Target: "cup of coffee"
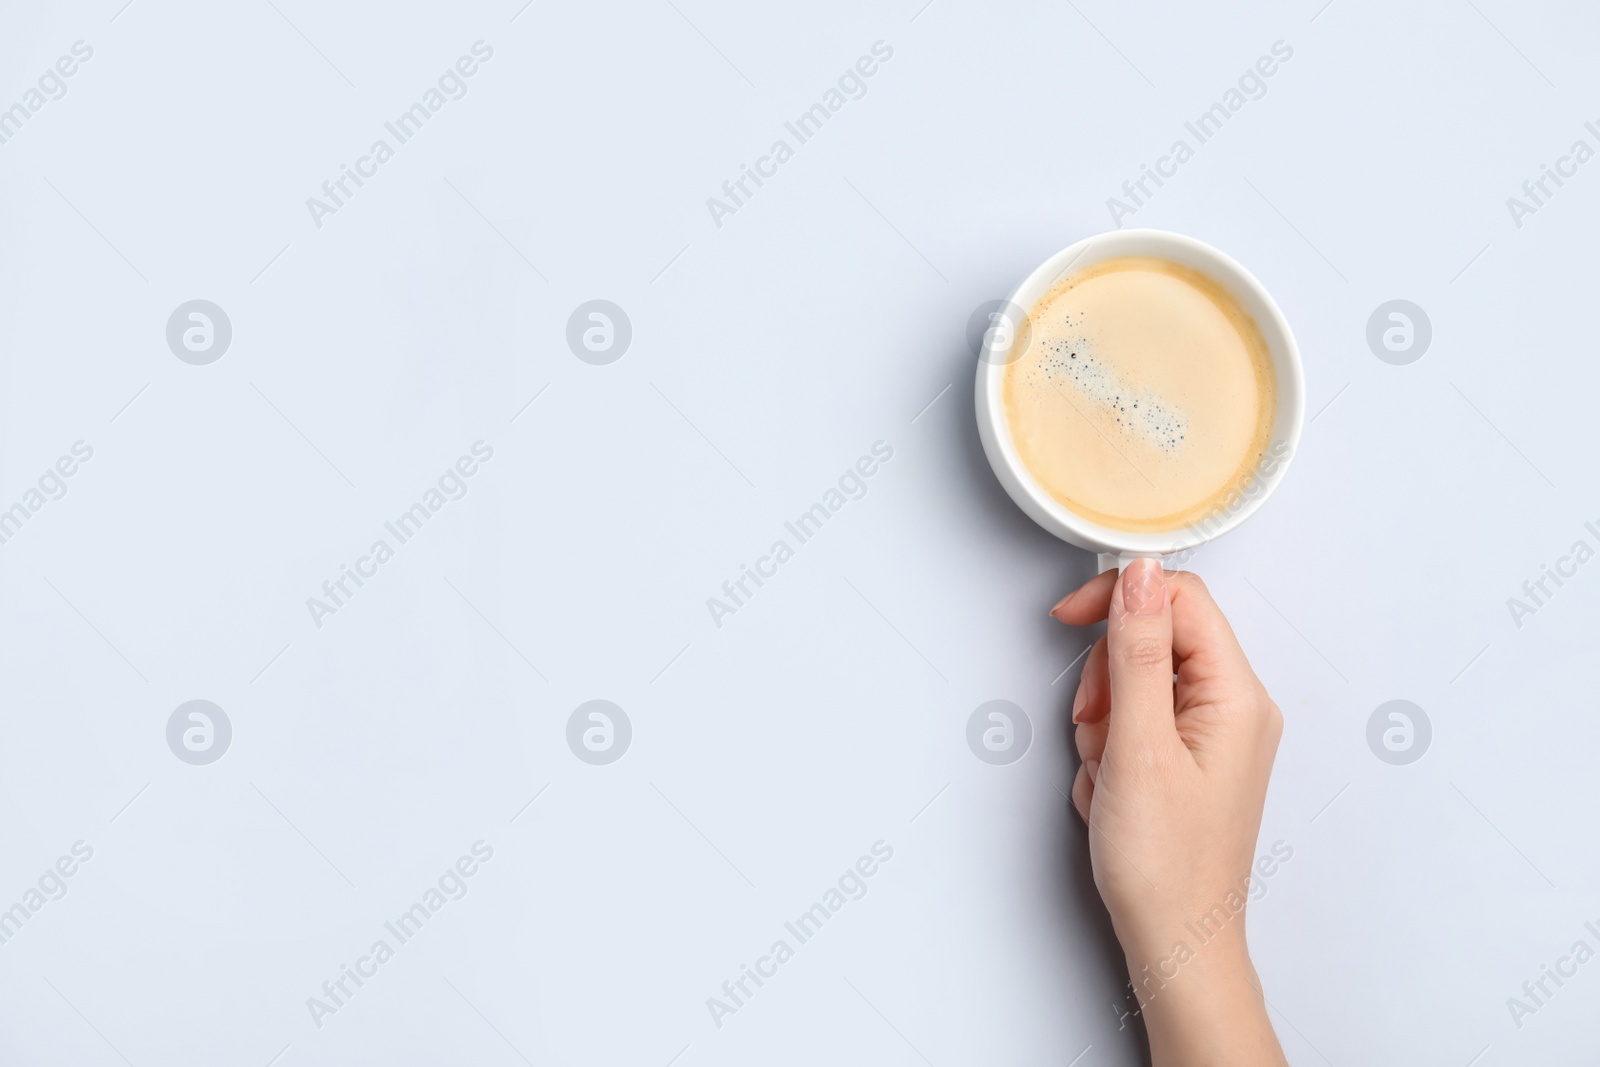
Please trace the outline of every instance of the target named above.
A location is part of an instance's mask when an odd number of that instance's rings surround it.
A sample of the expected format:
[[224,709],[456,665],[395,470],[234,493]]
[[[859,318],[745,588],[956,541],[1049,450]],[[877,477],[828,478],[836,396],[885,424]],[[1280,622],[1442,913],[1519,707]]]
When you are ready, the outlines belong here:
[[1298,446],[1304,415],[1304,376],[1296,341],[1278,306],[1256,278],[1226,254],[1193,238],[1158,230],[1130,229],[1095,235],[1062,250],[1033,271],[989,318],[977,367],[976,414],[984,450],[1002,486],[1025,513],[1062,540],[1100,554],[1102,570],[1139,556],[1164,557],[1187,551],[1236,527],[1259,508],[1282,479]]

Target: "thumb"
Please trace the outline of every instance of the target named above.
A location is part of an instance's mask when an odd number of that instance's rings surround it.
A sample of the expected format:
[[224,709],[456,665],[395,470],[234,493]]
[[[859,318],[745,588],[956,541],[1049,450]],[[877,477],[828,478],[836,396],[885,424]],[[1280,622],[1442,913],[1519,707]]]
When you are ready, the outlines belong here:
[[1115,744],[1119,735],[1137,743],[1175,734],[1172,641],[1172,612],[1167,581],[1159,559],[1136,559],[1128,565],[1114,588],[1109,613],[1107,648],[1111,698],[1111,710],[1108,743]]

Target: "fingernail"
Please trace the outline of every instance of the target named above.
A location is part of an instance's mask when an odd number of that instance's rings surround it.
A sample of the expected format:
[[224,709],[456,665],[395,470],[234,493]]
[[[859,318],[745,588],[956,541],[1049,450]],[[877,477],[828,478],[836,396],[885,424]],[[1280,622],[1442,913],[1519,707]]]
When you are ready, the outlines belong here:
[[1079,722],[1079,716],[1085,706],[1087,698],[1087,690],[1085,685],[1080,680],[1080,685],[1078,686],[1072,707],[1071,716],[1071,721],[1075,723]]
[[1048,614],[1055,618],[1060,619],[1059,613],[1065,609],[1077,594],[1077,590],[1068,594],[1055,604]]
[[1085,761],[1084,766],[1087,774],[1091,783],[1096,782],[1100,764],[1098,760],[1090,759]]
[[1123,599],[1125,611],[1134,615],[1158,615],[1164,606],[1166,598],[1166,584],[1164,572],[1160,560],[1141,558],[1131,562],[1125,570],[1123,578]]

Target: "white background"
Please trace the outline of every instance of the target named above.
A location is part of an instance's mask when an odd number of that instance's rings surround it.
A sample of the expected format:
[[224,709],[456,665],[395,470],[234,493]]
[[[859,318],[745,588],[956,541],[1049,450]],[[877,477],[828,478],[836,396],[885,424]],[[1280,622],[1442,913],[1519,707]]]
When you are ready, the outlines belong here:
[[[1104,1065],[1142,1061],[1120,961],[1088,871],[1083,828],[1062,798],[1076,767],[1064,719],[1087,640],[1045,616],[1094,563],[1030,525],[994,483],[973,428],[967,317],[1061,247],[1113,224],[1106,204],[1280,39],[1294,55],[1130,220],[1209,240],[1256,272],[1283,306],[1305,353],[1310,421],[1291,474],[1266,510],[1195,559],[1288,720],[1261,836],[1294,849],[1250,914],[1251,943],[1285,1048],[1294,1064],[1576,1064],[1592,1060],[1600,962],[1588,963],[1518,1028],[1506,1003],[1600,921],[1593,657],[1600,563],[1588,564],[1518,628],[1506,603],[1597,521],[1593,256],[1600,164],[1591,162],[1517,227],[1505,202],[1590,132],[1600,13],[1552,3],[1034,4],[735,5],[711,0],[350,5],[97,0],[83,5],[8,4],[0,21],[0,107],[10,107],[79,39],[94,55],[0,150],[0,507],[10,507],[79,439],[95,456],[0,549],[0,909],[81,839],[95,854],[0,950],[0,1060],[21,1064],[791,1063]],[[480,439],[495,457],[335,615],[315,625],[305,604]],[[715,1026],[705,1004],[880,839],[894,858],[735,1015]],[[495,857],[320,1029],[306,1004],[479,839]],[[494,56],[337,214],[313,224],[307,202],[480,39]],[[893,460],[720,629],[705,605],[881,439]],[[720,228],[705,205],[880,40],[894,56]],[[966,747],[967,717],[992,698],[1026,708],[1034,743],[1019,763],[990,767]],[[627,710],[632,747],[609,767],[581,763],[564,740],[573,708],[600,697]],[[223,759],[192,767],[167,748],[167,717],[187,699],[216,701],[234,727]],[[172,310],[199,297],[227,311],[234,340],[211,366],[179,362],[164,339]],[[567,317],[592,298],[625,308],[634,340],[619,362],[593,367],[568,350]],[[1434,737],[1421,761],[1391,767],[1367,748],[1368,716],[1396,697],[1424,708]],[[1392,367],[1367,347],[1368,316],[1395,297],[1425,308],[1434,338],[1419,362]]]

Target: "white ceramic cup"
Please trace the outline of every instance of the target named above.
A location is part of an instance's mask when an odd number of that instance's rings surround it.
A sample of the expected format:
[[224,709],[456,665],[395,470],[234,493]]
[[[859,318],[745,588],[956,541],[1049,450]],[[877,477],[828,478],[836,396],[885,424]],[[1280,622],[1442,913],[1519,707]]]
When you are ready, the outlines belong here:
[[[976,415],[983,447],[997,478],[1015,503],[1038,524],[1066,542],[1099,554],[1101,571],[1140,557],[1163,558],[1184,553],[1235,528],[1262,505],[1283,477],[1299,443],[1304,415],[1304,381],[1299,351],[1287,321],[1263,285],[1235,260],[1205,243],[1183,235],[1151,229],[1127,229],[1099,234],[1077,242],[1053,256],[1027,276],[993,315],[979,354],[976,387]],[[1200,271],[1224,287],[1258,324],[1276,371],[1276,408],[1272,435],[1262,462],[1204,518],[1174,531],[1140,534],[1104,526],[1074,513],[1043,488],[1018,455],[1005,416],[1003,385],[1007,363],[1022,352],[1013,347],[1019,330],[1032,337],[1027,315],[1059,280],[1106,260],[1124,256],[1160,257]]]

